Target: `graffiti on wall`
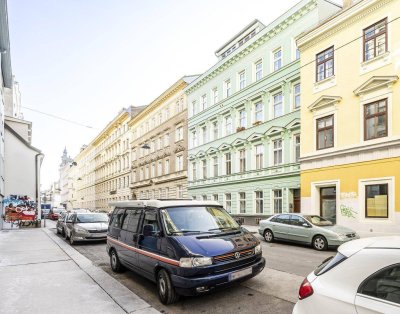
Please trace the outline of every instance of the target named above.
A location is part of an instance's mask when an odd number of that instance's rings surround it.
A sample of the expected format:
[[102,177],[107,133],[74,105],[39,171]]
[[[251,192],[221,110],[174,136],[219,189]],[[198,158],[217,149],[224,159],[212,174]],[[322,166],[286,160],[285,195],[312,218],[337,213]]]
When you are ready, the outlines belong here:
[[353,210],[353,208],[349,206],[345,205],[342,204],[340,207],[340,211],[342,216],[349,218],[356,218],[357,212]]
[[3,199],[3,204],[5,211],[4,220],[9,222],[14,221],[20,220],[25,221],[37,221],[37,216],[36,203],[27,196],[17,195],[10,195]]

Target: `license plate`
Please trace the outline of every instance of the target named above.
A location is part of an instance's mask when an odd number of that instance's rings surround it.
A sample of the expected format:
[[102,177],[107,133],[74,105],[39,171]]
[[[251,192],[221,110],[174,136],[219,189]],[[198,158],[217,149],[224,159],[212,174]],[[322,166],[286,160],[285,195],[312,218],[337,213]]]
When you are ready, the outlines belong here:
[[252,268],[248,268],[229,274],[229,281],[237,280],[238,279],[246,276],[252,274]]
[[93,238],[97,238],[106,237],[106,234],[92,234],[91,237]]

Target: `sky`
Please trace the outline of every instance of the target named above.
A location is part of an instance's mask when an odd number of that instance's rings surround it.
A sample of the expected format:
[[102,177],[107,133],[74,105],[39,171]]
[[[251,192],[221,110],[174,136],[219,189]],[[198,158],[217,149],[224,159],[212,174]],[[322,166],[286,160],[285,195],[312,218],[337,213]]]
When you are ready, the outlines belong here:
[[[217,62],[214,52],[228,40],[256,18],[267,25],[284,13],[299,1],[293,0],[270,1],[266,0],[203,0],[199,1],[189,0],[34,0],[8,0],[8,7],[12,65],[13,73],[20,86],[23,107],[30,108],[76,122],[80,125],[57,119],[23,108],[24,119],[33,122],[32,144],[45,154],[41,172],[42,189],[50,188],[51,183],[59,179],[58,169],[65,146],[72,159],[78,154],[81,146],[88,143],[125,107],[147,105],[182,76],[203,73]],[[332,1],[341,4],[341,0]]]

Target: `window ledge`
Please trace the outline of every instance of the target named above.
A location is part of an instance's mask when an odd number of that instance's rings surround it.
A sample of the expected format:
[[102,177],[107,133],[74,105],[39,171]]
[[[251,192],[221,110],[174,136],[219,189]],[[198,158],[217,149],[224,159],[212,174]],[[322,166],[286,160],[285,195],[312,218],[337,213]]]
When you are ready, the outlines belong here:
[[377,69],[386,65],[390,63],[391,61],[391,53],[389,52],[384,53],[384,54],[377,56],[372,59],[365,61],[360,64],[360,74],[364,74]]
[[336,77],[334,74],[333,76],[326,78],[325,79],[314,83],[313,89],[313,93],[316,93],[324,90],[334,86],[336,85]]

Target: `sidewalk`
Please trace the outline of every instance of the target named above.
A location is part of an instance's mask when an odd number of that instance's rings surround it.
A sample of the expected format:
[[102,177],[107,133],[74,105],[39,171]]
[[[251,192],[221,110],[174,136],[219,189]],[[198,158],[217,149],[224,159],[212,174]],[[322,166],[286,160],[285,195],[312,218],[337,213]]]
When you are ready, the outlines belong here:
[[122,313],[133,313],[137,314],[148,313],[159,313],[147,303],[101,269],[93,265],[91,261],[86,258],[64,241],[55,235],[53,231],[43,228],[41,229],[29,229],[9,231],[0,231],[0,313],[7,313]]

